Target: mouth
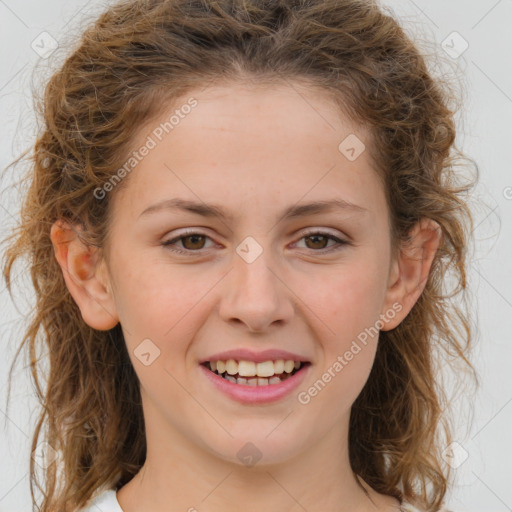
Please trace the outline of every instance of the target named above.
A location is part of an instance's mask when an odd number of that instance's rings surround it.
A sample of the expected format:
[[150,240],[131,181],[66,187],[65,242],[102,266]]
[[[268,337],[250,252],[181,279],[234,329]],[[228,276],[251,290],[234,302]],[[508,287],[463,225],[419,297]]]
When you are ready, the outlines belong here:
[[287,380],[307,366],[312,364],[306,361],[282,360],[270,360],[256,363],[252,361],[228,359],[229,360],[204,361],[201,365],[211,372],[232,383],[244,386],[268,386],[277,385]]

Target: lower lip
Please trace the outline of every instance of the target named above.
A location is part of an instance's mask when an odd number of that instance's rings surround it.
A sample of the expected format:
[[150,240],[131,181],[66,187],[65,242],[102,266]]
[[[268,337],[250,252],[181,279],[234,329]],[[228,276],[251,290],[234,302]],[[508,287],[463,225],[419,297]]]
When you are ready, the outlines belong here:
[[254,404],[273,402],[283,398],[291,393],[303,381],[312,364],[307,364],[285,380],[279,383],[260,386],[253,386],[233,383],[223,378],[210,370],[203,365],[199,365],[201,370],[214,386],[232,399],[245,404],[249,403]]

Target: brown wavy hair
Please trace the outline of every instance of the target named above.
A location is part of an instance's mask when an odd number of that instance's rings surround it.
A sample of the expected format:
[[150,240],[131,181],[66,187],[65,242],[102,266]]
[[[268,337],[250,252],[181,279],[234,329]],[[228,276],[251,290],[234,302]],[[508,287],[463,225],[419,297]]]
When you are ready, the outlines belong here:
[[[120,325],[102,332],[87,326],[67,288],[50,239],[50,227],[59,217],[82,227],[81,240],[102,250],[108,240],[111,193],[99,201],[92,192],[107,182],[124,161],[139,127],[153,120],[178,96],[209,83],[306,83],[329,94],[343,114],[371,129],[371,153],[378,176],[384,181],[392,228],[392,246],[395,251],[417,221],[424,217],[436,220],[444,233],[423,293],[402,323],[393,330],[381,332],[376,357],[368,380],[352,407],[349,443],[351,468],[378,492],[417,504],[429,512],[439,510],[448,489],[451,468],[443,462],[442,451],[452,439],[453,421],[447,411],[451,401],[440,381],[441,361],[458,376],[470,374],[476,384],[479,379],[468,357],[475,338],[468,314],[467,257],[473,226],[472,214],[466,202],[477,179],[461,179],[472,161],[455,146],[455,96],[447,81],[429,72],[427,59],[389,11],[371,0],[134,0],[115,4],[87,25],[70,54],[49,79],[35,109],[43,125],[30,154],[20,221],[7,239],[3,272],[11,298],[13,264],[26,256],[37,300],[13,364],[25,346],[29,357],[31,373],[42,408],[32,441],[33,451],[42,438],[59,453],[59,460],[44,470],[42,486],[31,458],[29,487],[35,504],[34,486],[42,492],[41,512],[72,511],[85,505],[99,487],[119,489],[137,473],[145,461],[146,441],[138,379],[130,362]],[[42,361],[37,356],[41,347],[48,351]],[[26,157],[27,152],[8,167]]]

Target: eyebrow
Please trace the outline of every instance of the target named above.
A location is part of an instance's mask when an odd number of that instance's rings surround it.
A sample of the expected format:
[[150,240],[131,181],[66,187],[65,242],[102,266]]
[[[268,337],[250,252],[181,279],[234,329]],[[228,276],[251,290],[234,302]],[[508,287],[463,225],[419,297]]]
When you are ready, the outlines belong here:
[[[192,201],[179,198],[174,198],[161,201],[145,209],[139,216],[140,217],[165,210],[173,210],[177,209],[197,214],[206,217],[211,217],[229,221],[233,221],[233,215],[229,214],[222,206],[218,205]],[[332,200],[317,201],[304,204],[296,204],[289,207],[281,213],[280,220],[297,218],[309,215],[324,213],[328,213],[336,209],[341,210],[353,211],[361,213],[370,213],[367,209],[343,199],[330,199]]]

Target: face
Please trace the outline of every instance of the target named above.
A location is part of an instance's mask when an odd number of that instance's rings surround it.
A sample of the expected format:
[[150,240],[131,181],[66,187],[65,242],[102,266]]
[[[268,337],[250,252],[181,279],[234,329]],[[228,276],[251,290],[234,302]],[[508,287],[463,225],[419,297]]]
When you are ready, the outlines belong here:
[[[172,438],[226,460],[242,463],[240,448],[261,454],[265,463],[283,462],[313,447],[330,432],[342,437],[347,431],[350,408],[366,382],[374,360],[378,338],[375,326],[395,312],[388,293],[393,267],[385,192],[370,161],[368,132],[349,123],[326,96],[297,86],[261,87],[226,85],[187,94],[155,121],[142,128],[133,147],[139,149],[151,138],[155,144],[132,170],[123,189],[114,190],[108,269],[116,310],[141,387],[148,440]],[[246,350],[233,358],[251,362],[290,359],[307,363],[291,377],[277,384],[254,386],[223,381],[200,363],[227,357],[218,354],[235,350]],[[178,109],[181,113],[168,133],[157,129]],[[318,202],[333,202],[331,207],[303,207]]]

